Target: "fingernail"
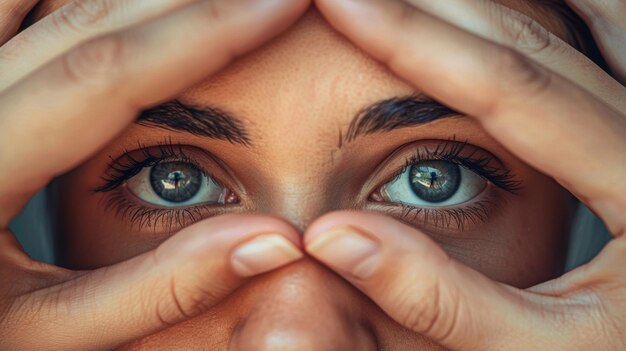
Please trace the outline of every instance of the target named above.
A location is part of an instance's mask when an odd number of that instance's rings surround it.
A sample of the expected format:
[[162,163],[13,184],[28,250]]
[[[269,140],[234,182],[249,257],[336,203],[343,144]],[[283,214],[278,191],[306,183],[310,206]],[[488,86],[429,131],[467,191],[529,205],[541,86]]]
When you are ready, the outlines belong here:
[[348,273],[357,278],[362,279],[366,279],[372,276],[376,269],[380,258],[380,244],[373,239],[356,228],[350,227],[340,227],[321,234],[316,237],[307,246],[307,251],[315,257],[335,269]]
[[266,272],[285,265],[302,257],[303,253],[290,241],[281,235],[277,234],[263,234],[239,245],[231,254],[231,264],[235,272],[239,275],[245,277],[251,276]]

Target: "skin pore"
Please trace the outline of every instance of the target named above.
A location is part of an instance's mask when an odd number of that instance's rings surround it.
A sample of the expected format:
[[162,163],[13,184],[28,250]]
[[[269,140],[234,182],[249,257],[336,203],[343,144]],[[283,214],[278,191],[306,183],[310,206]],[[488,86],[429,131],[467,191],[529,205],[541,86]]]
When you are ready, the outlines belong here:
[[[414,126],[353,136],[350,126],[365,108],[399,97],[416,96],[420,94],[340,37],[313,10],[288,33],[181,95],[177,101],[196,110],[228,112],[246,132],[244,143],[177,131],[171,126],[156,129],[155,123],[135,124],[87,162],[57,181],[56,190],[60,219],[58,227],[61,261],[73,269],[95,268],[119,262],[153,248],[192,221],[229,212],[259,212],[284,217],[301,230],[320,215],[338,209],[378,210],[412,225],[431,235],[452,257],[494,279],[522,288],[550,279],[561,272],[572,205],[571,196],[557,184],[512,156],[492,139],[469,117],[444,118]],[[255,344],[256,349],[286,347],[296,349],[437,349],[428,340],[410,335],[352,286],[307,257],[297,263],[251,281],[207,313],[132,345],[152,349],[158,344],[165,349],[177,348],[248,349]],[[488,159],[487,167],[518,185],[512,192],[499,188],[493,178],[477,197],[452,207],[466,212],[409,211],[383,201],[380,188],[394,179],[416,152],[422,154],[439,150],[452,157],[452,151],[463,145],[456,157]],[[147,155],[182,154],[233,193],[229,204],[197,206],[192,212],[145,211],[152,207],[133,196],[126,185],[98,193],[116,173],[109,168],[113,160],[123,159],[116,165],[128,165],[127,151],[135,161],[142,161]],[[535,17],[555,33],[565,37],[564,27],[550,14],[517,1],[517,9]],[[46,2],[39,10],[47,12],[65,1]],[[482,199],[478,211],[472,209]]]

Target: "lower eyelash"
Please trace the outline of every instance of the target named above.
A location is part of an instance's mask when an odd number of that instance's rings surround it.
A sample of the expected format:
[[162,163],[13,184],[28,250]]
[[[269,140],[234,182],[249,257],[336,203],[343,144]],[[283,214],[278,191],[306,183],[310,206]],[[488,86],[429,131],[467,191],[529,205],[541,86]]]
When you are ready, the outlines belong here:
[[377,210],[381,211],[413,226],[421,224],[421,227],[443,230],[466,231],[468,226],[475,226],[488,221],[497,207],[497,202],[493,195],[487,195],[482,199],[471,204],[460,207],[443,208],[427,207],[417,207],[404,204],[395,204],[394,206],[384,205],[376,205]]
[[[105,184],[91,191],[95,192],[104,193],[103,202],[103,208],[117,217],[129,222],[132,230],[141,230],[146,227],[151,228],[155,231],[172,233],[215,213],[215,207],[208,204],[199,204],[192,206],[171,208],[159,207],[143,203],[127,189],[125,185],[128,180],[140,173],[142,169],[155,166],[163,162],[174,161],[189,163],[201,171],[204,176],[209,177],[218,185],[223,186],[219,180],[208,173],[205,168],[186,154],[183,145],[173,144],[169,138],[156,146],[146,147],[140,143],[137,150],[129,152],[125,150],[123,155],[116,159],[111,161],[106,176],[103,180]],[[137,153],[141,155],[140,159],[134,158]]]
[[435,149],[419,149],[406,160],[405,166],[391,176],[389,181],[394,180],[408,170],[408,168],[422,161],[438,160],[450,162],[475,173],[488,182],[479,200],[450,207],[421,207],[398,203],[380,203],[375,205],[377,210],[384,212],[412,225],[421,223],[423,227],[439,229],[464,231],[469,226],[474,226],[487,221],[506,199],[495,192],[494,186],[514,195],[522,189],[522,184],[509,169],[491,166],[496,157],[492,156],[479,154],[479,149],[472,146],[466,142],[458,142],[453,138],[438,144]]
[[164,230],[168,233],[172,233],[200,220],[204,218],[202,205],[182,208],[158,208],[140,205],[130,200],[128,194],[124,194],[127,189],[117,189],[117,191],[111,192],[105,199],[104,207],[106,211],[111,211],[119,218],[129,219],[131,229],[135,229],[140,230],[144,228],[151,228],[156,232],[158,228],[160,231]]
[[402,205],[403,217],[408,218],[413,217],[412,222],[415,222],[421,215],[424,226],[429,226],[442,229],[447,229],[454,228],[464,232],[467,222],[474,225],[488,221],[489,215],[489,207],[493,204],[485,200],[462,208],[419,208],[410,206]]

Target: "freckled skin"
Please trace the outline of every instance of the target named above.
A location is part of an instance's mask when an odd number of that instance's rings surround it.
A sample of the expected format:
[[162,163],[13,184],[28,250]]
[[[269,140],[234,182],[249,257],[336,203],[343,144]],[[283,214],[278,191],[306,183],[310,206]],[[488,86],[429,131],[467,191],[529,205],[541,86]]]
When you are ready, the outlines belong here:
[[[553,181],[519,161],[500,146],[469,118],[443,120],[419,127],[395,131],[387,135],[373,135],[348,143],[342,139],[353,116],[366,105],[385,98],[408,95],[416,92],[334,32],[315,10],[311,10],[295,27],[277,39],[182,94],[180,100],[190,104],[220,106],[235,114],[248,126],[253,146],[247,147],[134,125],[86,163],[58,180],[57,189],[60,221],[58,229],[63,264],[73,268],[92,268],[119,262],[155,247],[170,235],[153,229],[137,230],[103,206],[105,194],[92,194],[89,190],[97,187],[111,157],[119,157],[125,149],[134,149],[138,143],[154,145],[169,137],[174,142],[208,150],[224,162],[246,190],[246,205],[238,210],[268,213],[286,218],[302,229],[320,215],[338,209],[359,208],[358,198],[367,197],[362,188],[375,169],[388,154],[400,145],[417,140],[458,138],[489,151],[510,167],[525,186],[520,195],[500,197],[501,203],[490,213],[489,220],[464,232],[422,229],[431,235],[453,257],[494,279],[521,287],[529,286],[554,277],[562,268],[572,205],[570,196]],[[375,350],[439,350],[439,346],[402,328],[352,286],[309,258],[252,280],[205,314],[130,345],[124,349],[220,349]],[[541,20],[553,30],[562,34],[562,27],[551,17],[521,2],[505,1]],[[67,1],[46,1],[39,9],[41,16]]]

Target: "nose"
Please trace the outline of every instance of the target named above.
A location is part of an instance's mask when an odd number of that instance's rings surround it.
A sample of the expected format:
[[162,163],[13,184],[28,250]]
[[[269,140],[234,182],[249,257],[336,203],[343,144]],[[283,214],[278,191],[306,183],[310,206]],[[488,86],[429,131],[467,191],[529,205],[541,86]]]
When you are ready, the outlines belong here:
[[285,351],[296,350],[300,351],[369,350],[377,350],[376,341],[364,321],[363,311],[358,307],[363,305],[362,296],[338,277],[312,261],[303,261],[274,273],[272,277],[262,279],[250,286],[247,296],[253,296],[255,300],[244,302],[245,306],[250,303],[248,312],[235,328],[231,337],[230,350]]

